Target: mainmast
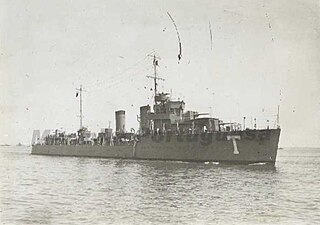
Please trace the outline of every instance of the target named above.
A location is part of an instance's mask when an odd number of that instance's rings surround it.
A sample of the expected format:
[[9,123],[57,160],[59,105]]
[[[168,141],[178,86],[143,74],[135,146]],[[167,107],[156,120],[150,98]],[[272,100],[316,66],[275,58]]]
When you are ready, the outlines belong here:
[[[79,104],[80,112],[80,117],[79,115],[80,119],[80,129],[82,129],[82,124],[83,114],[82,110],[83,112],[82,105],[82,94],[83,88],[82,90],[82,85],[79,86],[81,87],[76,89],[78,92],[79,90],[80,98],[79,102],[80,106]],[[78,96],[78,93],[77,94]]]

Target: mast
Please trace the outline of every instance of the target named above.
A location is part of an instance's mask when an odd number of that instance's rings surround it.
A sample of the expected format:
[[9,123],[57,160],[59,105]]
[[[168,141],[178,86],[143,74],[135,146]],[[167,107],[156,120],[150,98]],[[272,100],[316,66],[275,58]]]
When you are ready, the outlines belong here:
[[280,105],[278,105],[277,112],[277,128],[280,128]]
[[148,78],[152,78],[154,81],[154,103],[156,106],[156,102],[157,88],[157,80],[163,80],[164,82],[164,79],[159,77],[157,77],[157,73],[158,59],[161,59],[154,54],[153,57],[153,66],[154,72],[153,76],[147,76]]
[[157,67],[158,61],[156,60],[156,56],[154,55],[153,63],[154,71],[154,100],[156,105],[156,101],[157,87],[157,70],[156,65]]
[[80,119],[80,129],[82,129],[82,124],[83,114],[82,110],[83,112],[82,107],[82,94],[83,88],[82,90],[82,85],[80,85],[80,88],[75,89],[80,92],[79,109],[80,107],[80,117],[79,115]]
[[279,130],[280,126],[280,105],[282,100],[281,95],[282,95],[281,90],[280,88],[279,95],[279,103],[277,109],[277,127]]

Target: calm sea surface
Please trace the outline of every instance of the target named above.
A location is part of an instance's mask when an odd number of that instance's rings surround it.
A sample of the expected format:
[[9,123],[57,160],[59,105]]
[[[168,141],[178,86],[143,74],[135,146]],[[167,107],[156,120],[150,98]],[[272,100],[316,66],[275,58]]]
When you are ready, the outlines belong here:
[[272,167],[260,165],[238,166],[227,166],[199,163],[168,162],[162,161],[142,161],[86,158],[42,156],[30,155],[31,149],[26,147],[0,147],[0,220],[2,224],[320,224],[320,149],[287,149],[279,150],[276,166]]

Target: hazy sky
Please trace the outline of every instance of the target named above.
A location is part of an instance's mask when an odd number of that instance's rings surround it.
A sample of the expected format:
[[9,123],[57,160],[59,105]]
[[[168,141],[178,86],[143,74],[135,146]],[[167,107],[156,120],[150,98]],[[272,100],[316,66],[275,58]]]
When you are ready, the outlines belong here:
[[[145,76],[152,74],[152,58],[146,56],[155,52],[161,57],[159,73],[167,81],[159,83],[159,90],[168,92],[172,89],[173,97],[185,100],[187,109],[203,112],[212,112],[213,116],[228,121],[242,122],[243,115],[247,117],[247,126],[251,127],[253,118],[257,118],[259,127],[265,127],[268,118],[272,127],[276,119],[277,105],[280,104],[280,121],[282,129],[280,146],[320,146],[320,9],[318,0],[275,0],[261,1],[257,0],[197,1],[159,1],[53,0],[15,0],[0,0],[0,143],[16,144],[20,142],[27,144],[31,142],[33,129],[53,129],[62,127],[69,131],[75,131],[79,126],[79,102],[75,95],[75,88],[82,84],[85,90],[84,97],[84,123],[91,131],[100,131],[101,127],[114,126],[114,110],[126,109],[127,127],[139,128],[135,118],[141,105],[152,103],[152,81]],[[179,52],[176,32],[167,12],[171,14],[179,29],[182,45],[182,60],[178,65],[177,56]],[[213,45],[211,50],[209,24],[211,24]]]

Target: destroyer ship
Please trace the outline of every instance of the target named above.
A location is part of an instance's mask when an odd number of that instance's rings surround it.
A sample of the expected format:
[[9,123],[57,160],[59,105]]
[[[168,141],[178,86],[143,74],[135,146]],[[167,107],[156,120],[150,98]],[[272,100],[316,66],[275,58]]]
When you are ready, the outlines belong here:
[[[140,107],[139,124],[139,129],[126,131],[126,115],[124,110],[115,111],[115,119],[116,123],[115,132],[111,127],[103,129],[97,134],[89,131],[86,127],[82,126],[82,86],[79,90],[80,96],[80,129],[75,133],[68,134],[57,130],[45,130],[41,136],[39,130],[33,131],[32,147],[31,154],[40,155],[86,157],[133,159],[146,160],[170,160],[177,161],[210,162],[245,164],[258,163],[275,164],[280,133],[280,127],[277,122],[277,127],[272,129],[268,126],[264,129],[257,129],[255,123],[254,128],[249,129],[239,123],[226,123],[219,119],[211,117],[206,113],[185,110],[185,102],[180,100],[172,100],[169,93],[161,93],[157,91],[157,83],[160,78],[157,75],[158,58],[154,55],[153,60],[154,75],[150,78],[154,79],[154,106],[146,105]],[[277,121],[279,123],[279,107]]]

